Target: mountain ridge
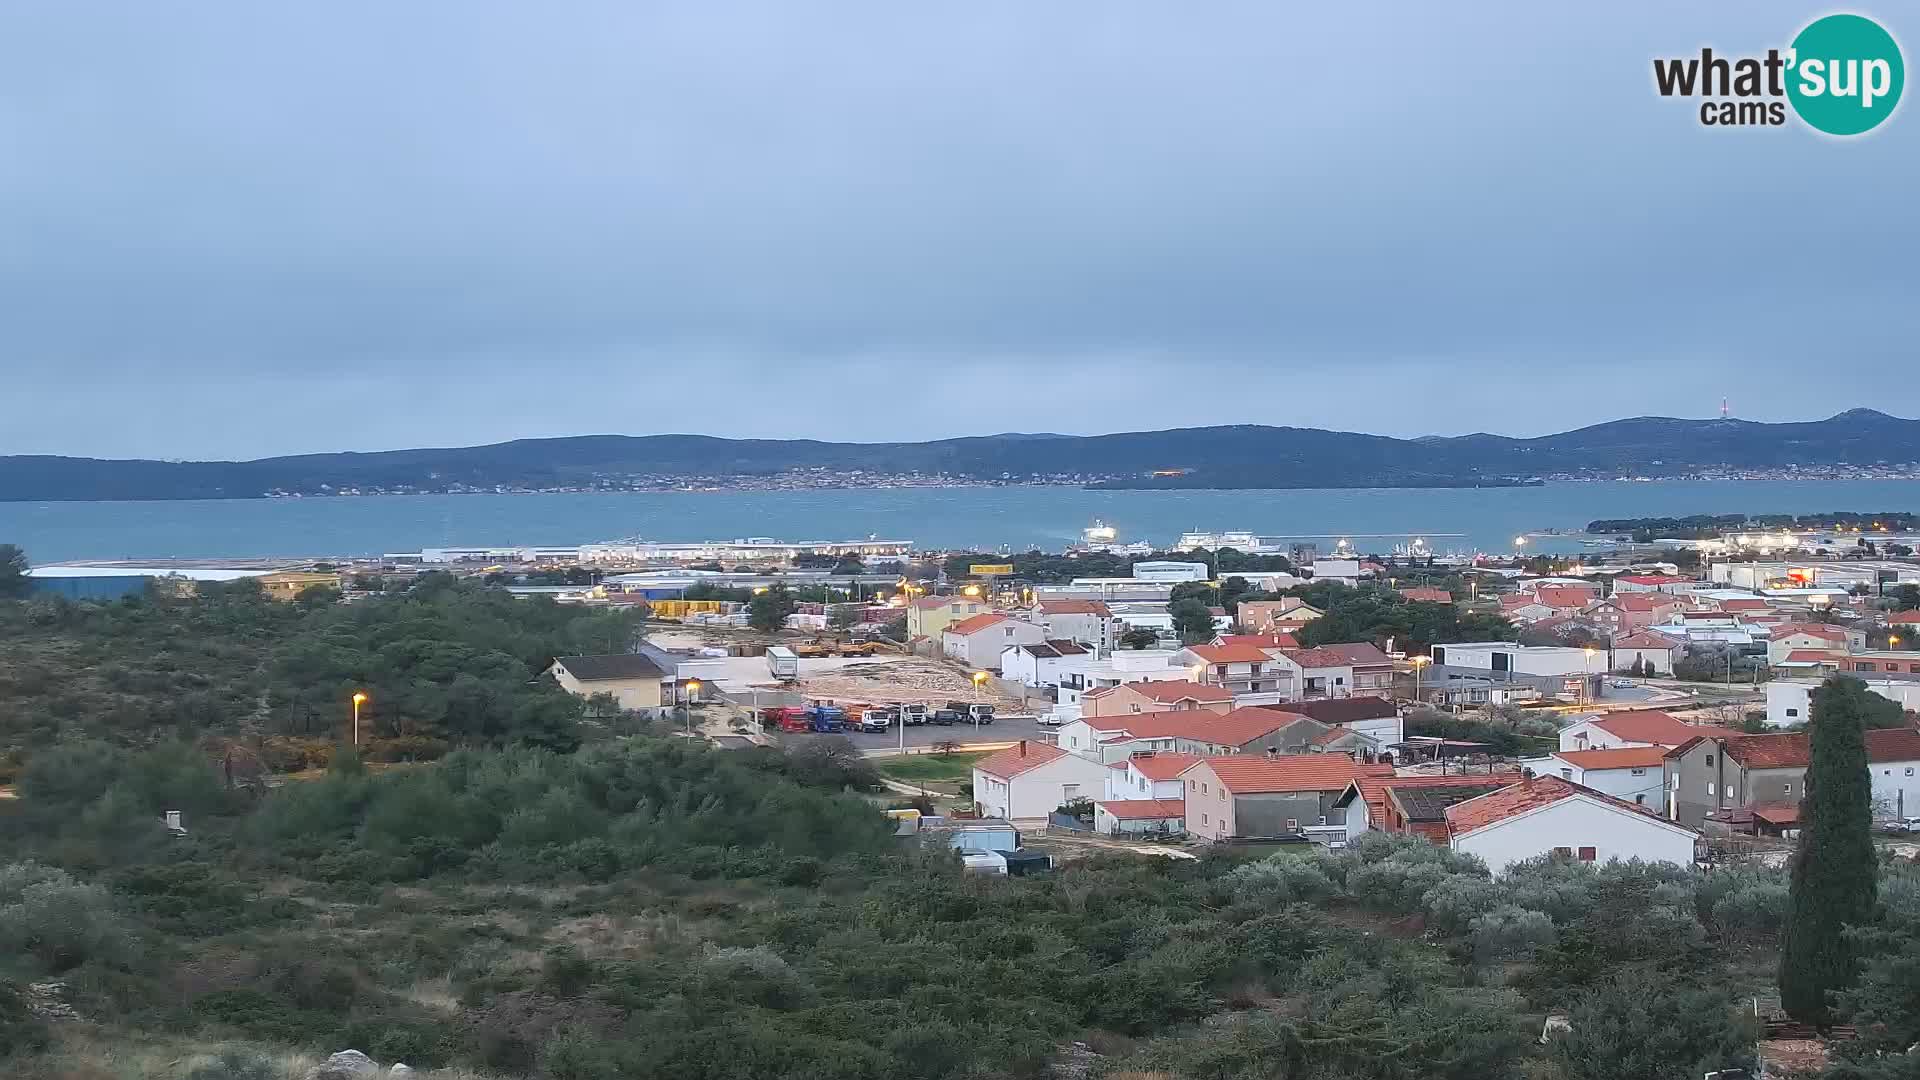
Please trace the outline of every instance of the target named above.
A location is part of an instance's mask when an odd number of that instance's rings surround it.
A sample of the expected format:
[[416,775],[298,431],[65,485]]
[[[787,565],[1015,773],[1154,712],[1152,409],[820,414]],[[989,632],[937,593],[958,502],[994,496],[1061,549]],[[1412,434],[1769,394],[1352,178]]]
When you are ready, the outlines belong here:
[[1505,486],[1544,476],[1682,475],[1705,470],[1884,465],[1912,460],[1920,439],[1920,422],[1860,407],[1820,420],[1774,423],[1726,418],[1630,417],[1530,438],[1485,433],[1407,438],[1303,427],[1242,424],[1084,435],[1015,432],[916,442],[847,443],[818,440],[737,439],[685,433],[634,435],[604,434],[517,439],[483,445],[301,454],[235,461],[169,461],[34,455],[0,456],[0,501],[31,501],[246,498],[276,494],[553,488],[630,489],[774,482],[780,476],[812,471],[860,487],[863,476],[982,482],[1078,482],[1110,487],[1237,488]]

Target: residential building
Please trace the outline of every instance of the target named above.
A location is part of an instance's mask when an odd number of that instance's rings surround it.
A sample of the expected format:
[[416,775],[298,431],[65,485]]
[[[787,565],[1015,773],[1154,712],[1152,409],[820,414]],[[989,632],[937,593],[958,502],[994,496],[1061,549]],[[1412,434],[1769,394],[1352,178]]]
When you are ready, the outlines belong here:
[[1499,599],[1502,616],[1515,624],[1524,626],[1533,624],[1562,614],[1560,610],[1539,601],[1530,594],[1522,594],[1503,595]]
[[1301,669],[1300,698],[1307,700],[1367,695],[1391,697],[1395,671],[1392,659],[1371,643],[1344,643],[1299,650],[1286,654]]
[[996,668],[1006,647],[1023,644],[1037,644],[1045,639],[1045,632],[1040,626],[992,613],[982,613],[949,625],[942,634],[942,649],[945,656],[973,668]]
[[1116,650],[1099,659],[1084,657],[1077,662],[1063,667],[1058,696],[1059,705],[1079,708],[1084,695],[1116,686],[1155,681],[1186,681],[1192,672],[1172,664],[1177,650]]
[[915,598],[906,605],[908,638],[929,638],[939,641],[947,626],[989,611],[988,605],[978,599],[961,596],[926,596]]
[[1613,671],[1626,671],[1636,669],[1643,664],[1655,675],[1672,676],[1675,662],[1684,652],[1684,644],[1663,634],[1649,630],[1642,630],[1615,637],[1612,641],[1609,665]]
[[1566,751],[1628,747],[1676,747],[1708,731],[1716,730],[1687,724],[1661,710],[1623,710],[1584,718],[1563,728],[1559,734],[1559,750]]
[[1431,649],[1433,664],[1553,677],[1584,676],[1603,671],[1608,659],[1596,650],[1578,647],[1546,646],[1520,646],[1511,641],[1437,644]]
[[[1796,803],[1805,796],[1804,783],[1809,757],[1809,735],[1802,731],[1747,735],[1730,731],[1705,734],[1667,753],[1668,813],[1683,824],[1694,825],[1716,811],[1747,808],[1757,803]],[[1920,812],[1920,729],[1872,729],[1864,735],[1876,817],[1905,817]]]
[[1606,794],[1555,776],[1533,778],[1444,808],[1450,848],[1478,856],[1496,876],[1517,863],[1546,855],[1599,863],[1637,859],[1691,867],[1695,858],[1696,833]]
[[1029,686],[1057,686],[1065,673],[1073,669],[1074,664],[1091,655],[1089,650],[1077,642],[1069,640],[1050,639],[1041,642],[1008,646],[1003,649],[997,665],[1003,679],[1024,683]]
[[1364,776],[1391,776],[1392,766],[1359,764],[1338,755],[1292,755],[1288,756],[1207,758],[1196,762],[1183,772],[1186,828],[1190,834],[1212,840],[1306,833],[1332,839],[1346,838],[1345,814],[1334,806],[1355,780]]
[[[1777,728],[1802,726],[1811,716],[1811,693],[1821,685],[1818,678],[1781,678],[1766,683],[1768,725]],[[1910,713],[1920,711],[1920,680],[1910,675],[1872,674],[1861,673],[1857,675],[1871,691],[1900,705],[1903,710]],[[1838,670],[1845,671],[1849,662],[1845,660],[1833,660]]]
[[1192,669],[1195,681],[1224,688],[1237,695],[1258,694],[1274,694],[1276,700],[1289,700],[1299,694],[1301,670],[1295,662],[1278,649],[1265,649],[1252,645],[1193,645],[1182,650],[1176,657],[1174,664]]
[[1166,751],[1146,751],[1132,754],[1123,759],[1109,763],[1104,798],[1111,801],[1127,800],[1177,799],[1182,797],[1184,785],[1180,778],[1182,772],[1200,759],[1200,755]]
[[1270,633],[1280,628],[1275,624],[1286,623],[1289,630],[1321,616],[1322,612],[1297,597],[1285,597],[1275,600],[1243,601],[1237,607],[1237,620],[1243,630],[1250,633]]
[[976,763],[973,770],[973,794],[982,813],[1014,821],[1044,819],[1064,803],[1081,798],[1096,799],[1104,790],[1107,769],[1097,760],[1068,752],[1050,744],[1021,740],[1013,746],[1001,750]]
[[1559,777],[1657,812],[1665,812],[1665,764],[1668,747],[1651,745],[1587,750],[1561,750],[1545,757],[1522,762],[1537,775]]
[[1035,600],[1028,614],[1028,620],[1043,628],[1048,639],[1074,641],[1097,651],[1112,650],[1116,645],[1118,623],[1107,603],[1097,600],[1071,599]]
[[1908,651],[1869,651],[1859,650],[1853,652],[1842,666],[1842,670],[1867,678],[1877,675],[1901,675],[1920,674],[1920,652]]
[[1265,708],[1239,708],[1223,715],[1204,710],[1161,711],[1122,716],[1082,718],[1061,727],[1058,738],[1061,747],[1075,753],[1089,755],[1109,764],[1145,751],[1170,751],[1200,755],[1327,753],[1336,757],[1341,747],[1330,747],[1321,742],[1334,728],[1302,716]]
[[1119,716],[1168,711],[1206,710],[1221,716],[1234,709],[1233,694],[1225,688],[1182,680],[1164,680],[1127,683],[1088,691],[1080,699],[1083,717],[1091,718]]
[[1369,830],[1421,836],[1441,846],[1448,842],[1444,811],[1447,805],[1494,791],[1524,779],[1521,773],[1514,771],[1432,776],[1360,776],[1334,804],[1345,813],[1348,841],[1356,840]]
[[671,685],[671,677],[650,658],[637,654],[555,657],[547,670],[561,687],[575,696],[589,698],[599,695],[610,695],[622,711],[660,710],[671,704],[662,683]]
[[1609,637],[1622,635],[1670,620],[1686,607],[1681,599],[1668,593],[1645,592],[1641,593],[1616,593],[1613,597],[1595,602],[1581,611],[1580,618],[1591,623]]
[[1272,632],[1258,633],[1224,634],[1218,635],[1209,644],[1217,646],[1250,646],[1264,650],[1282,650],[1297,649],[1303,647],[1291,633]]
[[1282,706],[1266,706],[1364,735],[1382,746],[1390,746],[1405,740],[1404,723],[1398,709],[1390,699],[1372,694],[1346,698],[1333,698],[1292,702]]
[[1399,589],[1401,596],[1412,602],[1419,602],[1451,604],[1453,600],[1452,594],[1446,590],[1423,587],[1407,587]]
[[1834,625],[1817,623],[1785,623],[1770,628],[1768,640],[1768,663],[1774,665],[1781,664],[1791,652],[1808,650],[1837,651],[1865,650],[1867,634],[1863,631]]

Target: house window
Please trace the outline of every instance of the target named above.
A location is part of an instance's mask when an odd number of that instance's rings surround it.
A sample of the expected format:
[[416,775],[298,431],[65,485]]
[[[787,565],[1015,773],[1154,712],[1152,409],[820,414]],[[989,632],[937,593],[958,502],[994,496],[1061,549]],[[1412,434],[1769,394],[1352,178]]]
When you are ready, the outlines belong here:
[[1572,768],[1562,768],[1559,771],[1562,778],[1571,780],[1572,774]]
[[1078,797],[1079,789],[1079,784],[1063,784],[1062,789],[1063,801],[1070,801]]
[[1289,830],[1299,830],[1299,823],[1298,819],[1287,819],[1286,826]]
[[1225,801],[1225,794],[1226,794],[1224,789],[1219,789],[1218,796],[1220,801]]
[[1792,786],[1790,782],[1786,783],[1783,783],[1783,794],[1791,794]]
[[1209,793],[1208,783],[1202,782],[1200,788],[1202,795]]
[[1711,796],[1711,795],[1715,794],[1715,786],[1713,781],[1706,781],[1706,793]]
[[1579,860],[1586,862],[1591,862],[1596,861],[1597,853],[1596,848],[1591,846],[1584,846],[1579,849]]
[[1630,775],[1635,776],[1644,776],[1646,771],[1644,768],[1634,768],[1630,770]]
[[1785,710],[1785,715],[1792,717],[1797,717],[1800,711],[1796,708],[1790,708]]
[[1556,846],[1553,850],[1553,856],[1560,858],[1566,858],[1572,856],[1572,848],[1564,846]]
[[1912,767],[1906,767],[1903,774],[1907,777],[1913,777],[1915,774],[1915,769]]
[[1320,816],[1318,819],[1318,825],[1324,826],[1328,824],[1328,819],[1324,816]]
[[1203,812],[1201,816],[1202,816],[1202,824],[1205,825],[1209,823],[1209,817],[1207,813]]
[[1635,794],[1634,799],[1636,805],[1645,805],[1645,794]]
[[1705,765],[1711,767],[1715,764],[1714,755],[1710,753],[1705,756]]

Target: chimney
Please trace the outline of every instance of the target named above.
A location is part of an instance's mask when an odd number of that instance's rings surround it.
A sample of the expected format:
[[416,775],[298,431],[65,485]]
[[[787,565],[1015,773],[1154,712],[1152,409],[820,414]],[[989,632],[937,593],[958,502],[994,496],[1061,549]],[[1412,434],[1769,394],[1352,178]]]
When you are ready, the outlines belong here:
[[1023,758],[1027,756],[1027,741],[1023,739],[1018,742],[1018,748],[1019,756]]

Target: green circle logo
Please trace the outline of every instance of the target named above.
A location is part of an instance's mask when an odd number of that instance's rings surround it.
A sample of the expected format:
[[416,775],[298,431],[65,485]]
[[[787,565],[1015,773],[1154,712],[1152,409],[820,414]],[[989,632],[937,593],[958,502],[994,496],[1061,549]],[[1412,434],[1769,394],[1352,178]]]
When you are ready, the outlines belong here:
[[1836,14],[1820,18],[1803,29],[1792,42],[1787,95],[1795,111],[1809,126],[1833,136],[1861,135],[1883,122],[1897,107],[1904,84],[1904,66],[1899,47],[1890,34],[1873,20],[1854,14]]

